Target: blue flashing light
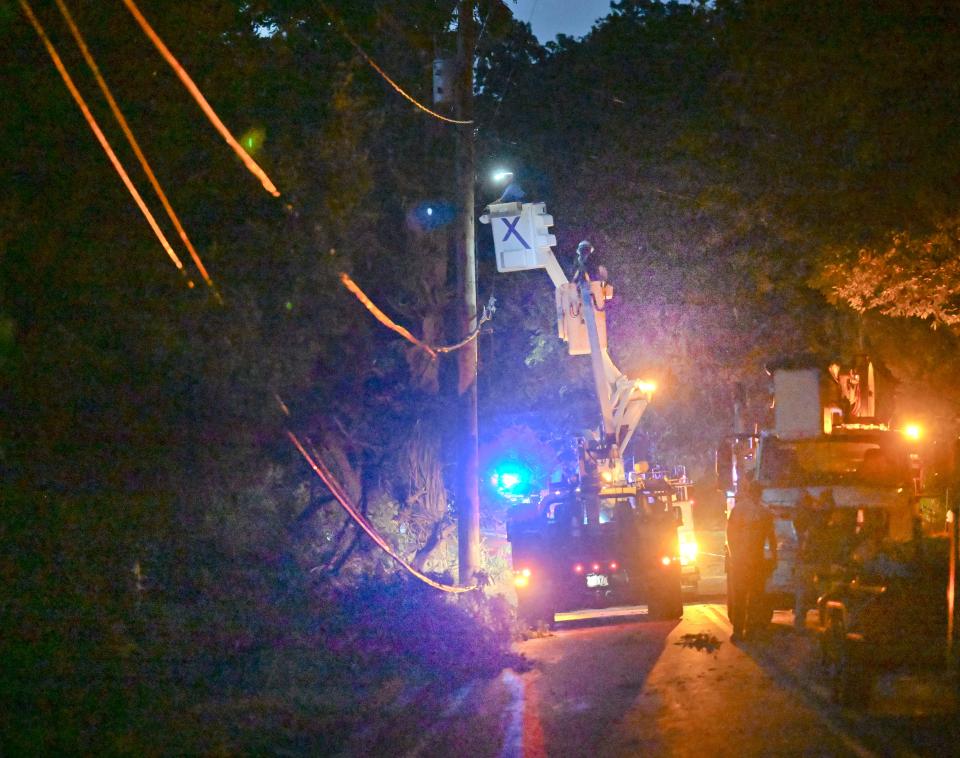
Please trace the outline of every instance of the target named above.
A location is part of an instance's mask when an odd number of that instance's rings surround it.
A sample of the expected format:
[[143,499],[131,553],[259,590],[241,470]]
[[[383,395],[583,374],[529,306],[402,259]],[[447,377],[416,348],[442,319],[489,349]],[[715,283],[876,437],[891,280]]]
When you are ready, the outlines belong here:
[[521,478],[517,473],[507,472],[500,475],[500,482],[502,487],[506,489],[513,489],[521,482]]
[[523,495],[531,484],[533,476],[530,470],[515,461],[509,461],[494,471],[490,477],[490,482],[500,495],[510,498],[514,498]]

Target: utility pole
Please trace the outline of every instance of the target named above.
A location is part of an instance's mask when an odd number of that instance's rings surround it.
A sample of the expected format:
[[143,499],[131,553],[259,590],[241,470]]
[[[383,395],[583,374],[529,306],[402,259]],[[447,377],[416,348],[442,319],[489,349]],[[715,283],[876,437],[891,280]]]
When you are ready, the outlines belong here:
[[[457,491],[459,580],[461,585],[472,584],[480,565],[480,551],[477,372],[478,368],[478,338],[458,351],[458,394],[462,411],[461,442]],[[475,165],[474,127],[470,124],[458,128],[458,187],[461,205],[461,219],[458,243],[458,277],[462,298],[462,329],[465,337],[477,328],[477,305],[474,219]],[[475,41],[474,0],[458,0],[458,56],[456,96],[456,117],[461,120],[473,120],[473,68]]]

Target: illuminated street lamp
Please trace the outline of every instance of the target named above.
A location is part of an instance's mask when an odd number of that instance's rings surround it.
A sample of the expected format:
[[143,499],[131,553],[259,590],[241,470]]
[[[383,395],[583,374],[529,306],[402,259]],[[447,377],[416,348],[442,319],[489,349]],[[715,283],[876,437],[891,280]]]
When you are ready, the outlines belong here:
[[506,185],[504,190],[500,197],[491,204],[498,204],[516,202],[521,202],[526,195],[524,191],[514,179],[514,172],[504,169],[498,169],[491,176],[492,182],[496,185]]

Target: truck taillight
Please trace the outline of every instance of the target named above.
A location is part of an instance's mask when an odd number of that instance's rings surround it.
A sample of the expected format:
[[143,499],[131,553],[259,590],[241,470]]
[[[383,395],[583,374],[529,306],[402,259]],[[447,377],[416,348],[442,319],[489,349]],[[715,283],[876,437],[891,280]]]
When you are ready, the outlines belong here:
[[515,571],[514,581],[515,587],[525,587],[529,584],[532,571],[528,568],[523,568],[523,569]]
[[618,565],[616,561],[611,561],[609,565],[609,567],[611,571],[615,571],[618,569]]
[[582,564],[578,563],[573,566],[573,571],[578,574],[582,574],[584,570],[584,568]]
[[594,573],[599,572],[600,568],[600,564],[599,563],[596,563],[592,564],[592,569]]

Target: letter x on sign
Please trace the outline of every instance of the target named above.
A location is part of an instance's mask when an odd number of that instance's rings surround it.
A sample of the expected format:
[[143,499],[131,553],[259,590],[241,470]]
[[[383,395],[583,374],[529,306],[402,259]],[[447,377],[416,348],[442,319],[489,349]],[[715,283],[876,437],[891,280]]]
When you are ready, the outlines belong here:
[[511,235],[514,235],[525,249],[531,249],[525,240],[521,236],[516,228],[522,216],[517,216],[512,221],[508,218],[502,218],[502,219],[506,226],[507,230],[502,242],[506,242]]

